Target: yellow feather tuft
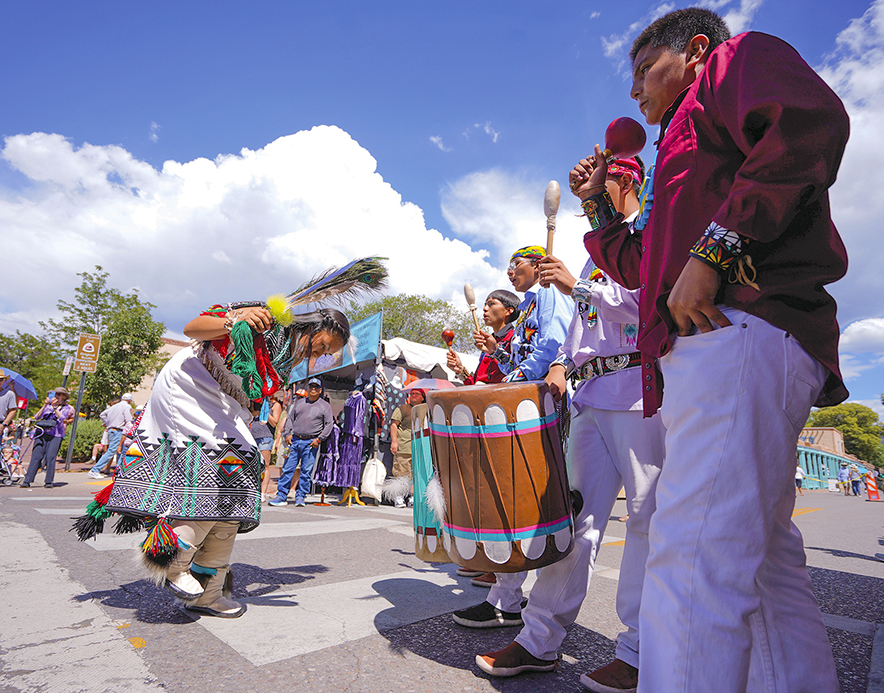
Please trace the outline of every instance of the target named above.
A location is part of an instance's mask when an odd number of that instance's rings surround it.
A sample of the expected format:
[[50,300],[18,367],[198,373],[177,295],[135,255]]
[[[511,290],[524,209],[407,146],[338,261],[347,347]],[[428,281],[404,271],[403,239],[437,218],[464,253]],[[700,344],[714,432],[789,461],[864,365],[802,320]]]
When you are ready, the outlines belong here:
[[283,327],[290,325],[293,320],[293,316],[288,306],[288,302],[285,296],[281,294],[270,296],[266,301],[266,305],[274,320]]

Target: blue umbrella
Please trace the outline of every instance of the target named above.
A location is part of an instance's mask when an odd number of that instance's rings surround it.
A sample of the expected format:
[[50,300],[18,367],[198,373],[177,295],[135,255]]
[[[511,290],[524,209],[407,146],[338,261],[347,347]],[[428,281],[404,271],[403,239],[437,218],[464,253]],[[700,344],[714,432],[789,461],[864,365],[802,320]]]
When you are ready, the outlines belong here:
[[38,399],[35,388],[29,379],[7,368],[1,368],[0,373],[2,378],[7,376],[11,378],[11,386],[16,395],[21,398],[34,399]]

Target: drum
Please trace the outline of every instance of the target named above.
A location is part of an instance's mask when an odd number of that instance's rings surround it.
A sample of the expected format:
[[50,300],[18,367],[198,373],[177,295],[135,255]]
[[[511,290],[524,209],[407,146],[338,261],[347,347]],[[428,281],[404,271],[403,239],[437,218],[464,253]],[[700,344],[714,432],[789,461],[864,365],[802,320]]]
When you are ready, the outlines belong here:
[[443,545],[454,563],[469,569],[499,572],[515,572],[543,567],[564,558],[573,548],[573,529],[569,491],[554,401],[545,383],[541,381],[465,387],[427,393],[433,460],[444,490],[446,505],[443,526]]
[[429,429],[426,404],[419,404],[412,408],[412,444],[413,518],[415,537],[415,555],[423,561],[451,563],[451,559],[443,547],[441,525],[428,505],[426,490],[434,471],[432,461]]

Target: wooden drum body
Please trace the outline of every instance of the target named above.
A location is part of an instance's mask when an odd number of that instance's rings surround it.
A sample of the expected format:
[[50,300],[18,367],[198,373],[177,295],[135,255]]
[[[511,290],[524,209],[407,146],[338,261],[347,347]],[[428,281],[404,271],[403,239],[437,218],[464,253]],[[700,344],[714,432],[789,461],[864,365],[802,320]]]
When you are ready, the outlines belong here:
[[442,543],[442,527],[427,503],[426,494],[427,485],[434,473],[431,454],[430,435],[426,403],[412,407],[412,448],[413,508],[413,518],[415,537],[415,554],[418,559],[429,562],[452,562]]
[[573,528],[569,490],[553,399],[544,381],[465,387],[427,393],[434,466],[439,474],[446,500],[443,543],[453,562],[468,569],[501,572],[515,572],[543,567],[564,558],[573,548]]

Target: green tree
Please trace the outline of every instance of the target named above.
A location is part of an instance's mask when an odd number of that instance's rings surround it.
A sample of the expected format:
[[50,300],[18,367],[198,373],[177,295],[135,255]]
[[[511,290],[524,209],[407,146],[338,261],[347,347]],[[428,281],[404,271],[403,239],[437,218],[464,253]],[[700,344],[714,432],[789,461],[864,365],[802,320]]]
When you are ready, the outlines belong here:
[[48,341],[56,345],[62,353],[73,353],[81,332],[101,335],[102,339],[96,373],[86,375],[87,396],[83,400],[101,410],[113,396],[136,387],[146,375],[160,366],[161,358],[158,352],[162,345],[161,337],[165,330],[165,324],[153,320],[151,312],[156,306],[140,299],[136,291],[126,294],[107,285],[108,274],[96,265],[94,273],[77,273],[84,280],[75,290],[74,302],[59,301],[57,306],[63,317],[59,320],[50,320],[40,324],[46,332]]
[[475,328],[470,312],[456,309],[448,302],[419,295],[399,294],[384,297],[361,305],[352,302],[347,314],[352,322],[356,322],[383,310],[382,339],[403,338],[416,342],[433,346],[444,347],[441,335],[442,329],[449,328],[454,331],[455,337],[453,345],[456,350],[464,352],[476,352],[471,335]]
[[846,451],[867,462],[877,465],[884,463],[884,447],[881,442],[881,438],[884,433],[884,427],[875,411],[859,403],[844,403],[834,406],[812,411],[807,426],[818,427],[834,427],[843,433]]
[[15,335],[0,335],[0,367],[6,367],[17,372],[30,380],[34,386],[40,402],[47,391],[61,384],[64,355],[47,339],[16,331]]

